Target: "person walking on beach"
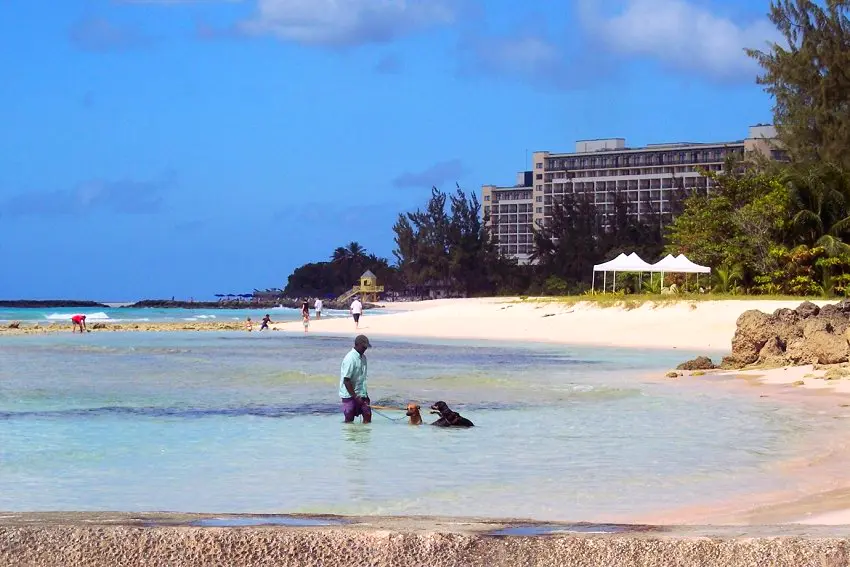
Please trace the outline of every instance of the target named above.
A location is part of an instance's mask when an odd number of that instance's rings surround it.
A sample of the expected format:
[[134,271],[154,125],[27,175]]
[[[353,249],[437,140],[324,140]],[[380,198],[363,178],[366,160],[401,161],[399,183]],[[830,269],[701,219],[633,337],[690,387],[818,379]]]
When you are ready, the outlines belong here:
[[319,319],[321,318],[321,314],[323,306],[323,302],[320,298],[316,298],[314,305],[314,306],[316,313],[316,318]]
[[246,322],[246,329],[248,332],[252,332],[253,328],[253,324],[251,318],[249,317],[247,317]]
[[357,416],[361,416],[364,424],[370,423],[372,415],[367,387],[367,359],[365,355],[366,350],[372,346],[365,335],[358,335],[354,341],[354,347],[344,357],[341,365],[339,395],[341,399],[345,423],[352,423]]
[[77,314],[71,317],[72,323],[72,334],[76,331],[77,327],[79,327],[81,335],[86,329],[86,315]]
[[362,314],[362,304],[358,297],[355,297],[354,301],[351,304],[350,308],[350,312],[354,320],[356,329],[359,329],[359,321]]
[[263,318],[261,322],[261,326],[259,330],[260,331],[264,330],[269,328],[268,325],[273,322],[271,321],[270,316],[269,314],[266,314]]
[[303,302],[301,312],[303,325],[304,327],[304,332],[306,333],[308,332],[310,316],[308,300],[305,299]]

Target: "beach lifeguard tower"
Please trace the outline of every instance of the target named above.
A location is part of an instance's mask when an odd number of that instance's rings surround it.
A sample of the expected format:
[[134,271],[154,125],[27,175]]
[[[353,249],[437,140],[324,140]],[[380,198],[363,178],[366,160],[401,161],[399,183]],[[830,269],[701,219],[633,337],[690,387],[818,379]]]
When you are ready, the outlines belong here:
[[378,285],[376,276],[369,269],[359,277],[359,285],[354,286],[344,294],[338,297],[336,301],[341,303],[346,301],[355,295],[360,295],[362,302],[376,302],[379,293],[384,292],[384,286]]

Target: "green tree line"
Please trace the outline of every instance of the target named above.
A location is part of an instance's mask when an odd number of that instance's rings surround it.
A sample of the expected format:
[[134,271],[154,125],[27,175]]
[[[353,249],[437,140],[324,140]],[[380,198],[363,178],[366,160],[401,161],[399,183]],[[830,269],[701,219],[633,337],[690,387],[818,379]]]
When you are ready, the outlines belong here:
[[650,262],[665,253],[686,254],[691,260],[712,267],[711,291],[729,293],[827,295],[850,293],[850,22],[848,0],[772,0],[768,16],[782,38],[759,49],[745,50],[762,68],[756,80],[771,96],[778,143],[771,156],[749,155],[737,162],[728,162],[722,172],[700,172],[711,181],[705,189],[679,190],[671,219],[648,213],[640,218],[629,214],[629,203],[618,195],[610,211],[601,211],[583,194],[569,194],[553,202],[552,213],[543,227],[534,227],[534,262],[526,267],[500,255],[475,194],[459,189],[447,194],[434,187],[423,208],[399,214],[394,227],[394,263],[347,248],[336,249],[330,261],[302,266],[291,277],[287,292],[337,293],[349,288],[363,269],[372,269],[387,288],[399,291],[439,287],[460,295],[578,293],[589,289],[593,265],[633,250]]

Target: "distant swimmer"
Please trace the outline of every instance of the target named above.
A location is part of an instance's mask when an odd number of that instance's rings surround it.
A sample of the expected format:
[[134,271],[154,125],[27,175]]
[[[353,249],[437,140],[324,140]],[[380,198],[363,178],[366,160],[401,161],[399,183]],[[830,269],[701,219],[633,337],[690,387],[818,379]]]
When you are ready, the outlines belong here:
[[80,334],[87,330],[86,325],[86,315],[77,314],[71,317],[72,323],[73,325],[72,330],[73,334],[79,326]]
[[271,321],[270,316],[269,314],[266,314],[263,318],[261,322],[261,326],[259,330],[261,331],[269,328],[268,325],[273,322]]
[[359,321],[362,314],[363,307],[361,302],[357,296],[351,304],[350,308],[350,312],[354,320],[356,329],[359,329]]
[[316,319],[320,319],[322,314],[323,302],[320,298],[316,298],[314,305],[314,306],[316,313]]

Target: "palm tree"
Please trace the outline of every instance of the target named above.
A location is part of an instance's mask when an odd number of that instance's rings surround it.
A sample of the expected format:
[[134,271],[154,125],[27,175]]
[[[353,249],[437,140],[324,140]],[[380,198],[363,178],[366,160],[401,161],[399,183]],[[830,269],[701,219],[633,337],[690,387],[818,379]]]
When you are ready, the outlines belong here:
[[784,182],[790,193],[792,201],[797,211],[792,218],[792,226],[796,229],[798,238],[807,245],[823,247],[829,257],[850,254],[850,247],[845,240],[850,234],[850,177],[848,173],[831,164],[816,165],[803,172],[793,171],[785,176]]
[[331,257],[332,261],[337,262],[345,260],[352,261],[357,261],[366,257],[367,250],[361,245],[355,241],[351,241],[347,247],[337,247],[334,251]]
[[731,266],[725,265],[716,269],[714,273],[714,284],[719,292],[724,293],[736,293],[738,289],[738,284],[743,278],[743,272],[740,265]]
[[349,243],[346,251],[349,257],[353,260],[358,260],[366,256],[366,249],[361,245],[355,241]]

